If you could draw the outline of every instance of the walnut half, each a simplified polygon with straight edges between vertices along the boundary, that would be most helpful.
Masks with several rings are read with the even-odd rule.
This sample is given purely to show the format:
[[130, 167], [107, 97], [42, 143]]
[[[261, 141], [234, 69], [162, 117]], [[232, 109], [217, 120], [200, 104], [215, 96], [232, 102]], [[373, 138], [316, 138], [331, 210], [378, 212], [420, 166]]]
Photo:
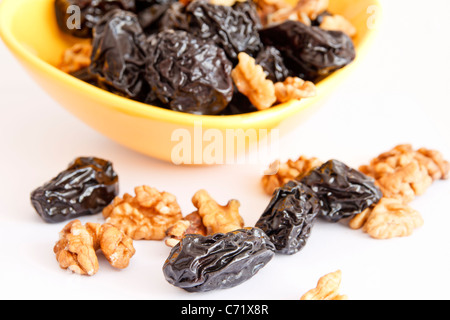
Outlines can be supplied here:
[[338, 292], [340, 286], [342, 274], [343, 273], [339, 270], [328, 274], [320, 278], [317, 284], [317, 288], [312, 289], [303, 295], [299, 300], [346, 300], [348, 299], [346, 295], [340, 295]]

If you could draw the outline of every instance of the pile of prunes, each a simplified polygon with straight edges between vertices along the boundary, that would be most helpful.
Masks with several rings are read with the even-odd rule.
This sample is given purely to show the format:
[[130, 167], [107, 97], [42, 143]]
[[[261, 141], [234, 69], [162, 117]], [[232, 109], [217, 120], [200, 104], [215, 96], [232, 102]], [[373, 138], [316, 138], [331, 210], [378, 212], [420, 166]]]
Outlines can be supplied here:
[[[255, 58], [257, 63], [263, 67], [268, 79], [281, 82], [288, 76], [299, 77], [316, 83], [333, 72], [345, 66], [355, 59], [355, 51], [352, 39], [341, 31], [327, 31], [313, 25], [309, 26], [297, 21], [288, 21], [263, 27], [253, 0], [237, 2], [232, 6], [214, 5], [205, 0], [195, 0], [186, 5], [174, 0], [55, 0], [55, 11], [58, 24], [62, 31], [78, 38], [91, 38], [93, 49], [90, 66], [71, 74], [77, 78], [124, 97], [145, 103], [181, 112], [204, 115], [227, 115], [258, 111], [236, 88], [231, 77], [231, 72], [238, 62], [237, 57], [240, 52], [244, 52]], [[77, 12], [79, 24], [75, 28], [67, 22]], [[78, 10], [71, 10], [75, 5]]]

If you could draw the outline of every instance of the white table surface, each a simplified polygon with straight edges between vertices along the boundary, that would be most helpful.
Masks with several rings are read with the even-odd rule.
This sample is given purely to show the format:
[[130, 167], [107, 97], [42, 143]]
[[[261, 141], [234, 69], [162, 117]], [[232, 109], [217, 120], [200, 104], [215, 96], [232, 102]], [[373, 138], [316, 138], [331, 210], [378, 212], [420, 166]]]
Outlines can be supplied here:
[[[235, 288], [207, 293], [190, 294], [167, 283], [161, 269], [170, 249], [160, 241], [135, 241], [137, 252], [126, 270], [116, 271], [101, 257], [99, 273], [92, 277], [79, 276], [59, 268], [52, 249], [64, 224], [46, 224], [36, 215], [29, 202], [30, 192], [65, 168], [70, 161], [81, 155], [93, 155], [111, 160], [120, 176], [121, 193], [132, 192], [135, 186], [147, 184], [175, 194], [185, 215], [195, 210], [190, 200], [197, 189], [205, 188], [220, 204], [236, 197], [241, 203], [241, 213], [247, 225], [253, 225], [270, 200], [260, 188], [261, 168], [248, 165], [233, 165], [206, 167], [184, 167], [158, 161], [128, 150], [97, 133], [64, 110], [33, 82], [0, 41], [0, 128], [1, 132], [0, 187], [0, 299], [297, 299], [314, 286], [321, 275], [340, 269], [343, 275], [340, 291], [351, 299], [449, 299], [450, 239], [450, 211], [449, 207], [450, 181], [438, 181], [431, 186], [426, 194], [413, 201], [412, 206], [422, 213], [425, 224], [409, 237], [386, 240], [374, 240], [359, 230], [351, 230], [345, 225], [317, 221], [307, 246], [294, 256], [277, 256], [252, 279]], [[450, 67], [448, 34], [450, 30], [450, 1], [435, 0], [426, 4], [417, 0], [383, 0], [384, 17], [379, 36], [365, 60], [327, 101], [325, 105], [280, 141], [280, 159], [295, 158], [301, 154], [327, 159], [336, 158], [356, 167], [399, 143], [412, 143], [416, 148], [426, 147], [440, 150], [450, 160]], [[103, 222], [101, 215], [81, 218], [83, 222]]]

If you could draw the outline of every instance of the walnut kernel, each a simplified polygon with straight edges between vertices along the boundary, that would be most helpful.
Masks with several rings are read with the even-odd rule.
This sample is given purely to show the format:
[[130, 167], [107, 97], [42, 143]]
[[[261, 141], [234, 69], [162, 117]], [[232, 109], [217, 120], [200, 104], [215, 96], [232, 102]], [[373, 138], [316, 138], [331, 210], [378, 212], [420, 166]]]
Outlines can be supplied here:
[[342, 273], [339, 269], [336, 271], [328, 274], [320, 278], [317, 284], [317, 288], [312, 289], [303, 295], [299, 300], [346, 300], [348, 299], [346, 295], [340, 295], [338, 292], [341, 281]]
[[320, 24], [320, 28], [331, 31], [340, 31], [346, 34], [350, 37], [354, 37], [356, 35], [357, 31], [356, 29], [347, 19], [340, 15], [334, 15], [330, 16], [327, 16], [323, 17], [322, 23]]
[[299, 100], [304, 98], [308, 98], [316, 96], [316, 87], [314, 83], [302, 79], [297, 77], [287, 77], [284, 82], [279, 82], [275, 83], [275, 93], [278, 102], [283, 103], [292, 100]]
[[240, 202], [236, 200], [230, 200], [226, 206], [221, 206], [204, 190], [199, 190], [193, 195], [192, 202], [197, 209], [199, 214], [202, 218], [203, 224], [206, 228], [207, 234], [222, 233], [230, 232], [243, 227], [245, 223], [239, 213]]
[[300, 156], [296, 161], [289, 160], [285, 163], [281, 163], [278, 161], [274, 162], [279, 164], [278, 170], [275, 174], [265, 175], [262, 178], [261, 182], [263, 186], [264, 190], [268, 195], [272, 195], [276, 188], [278, 188], [282, 186], [286, 183], [300, 176], [305, 174], [312, 169], [321, 165], [322, 165], [322, 161], [314, 157], [312, 158], [308, 158], [304, 156]]
[[176, 245], [186, 234], [199, 234], [205, 236], [207, 235], [206, 227], [203, 224], [202, 219], [197, 210], [185, 217], [181, 220], [177, 221], [174, 225], [167, 230], [167, 235], [169, 238], [165, 240], [166, 245], [172, 247]]
[[67, 73], [71, 73], [79, 70], [89, 66], [91, 62], [92, 45], [89, 43], [78, 43], [65, 50], [63, 54], [62, 60], [59, 65], [59, 69]]
[[107, 207], [103, 210], [103, 214], [107, 222], [117, 227], [134, 240], [161, 240], [165, 238], [167, 229], [182, 218], [181, 211], [175, 196], [167, 192], [160, 192], [154, 188], [146, 186], [135, 187], [136, 196], [134, 197], [126, 193], [123, 198], [118, 197]]
[[263, 68], [259, 65], [255, 63], [255, 59], [242, 51], [238, 56], [239, 62], [235, 68], [233, 69], [231, 74], [234, 82], [238, 90], [247, 97], [254, 106], [259, 110], [270, 108], [276, 101], [275, 91], [275, 87], [272, 81], [266, 78]]

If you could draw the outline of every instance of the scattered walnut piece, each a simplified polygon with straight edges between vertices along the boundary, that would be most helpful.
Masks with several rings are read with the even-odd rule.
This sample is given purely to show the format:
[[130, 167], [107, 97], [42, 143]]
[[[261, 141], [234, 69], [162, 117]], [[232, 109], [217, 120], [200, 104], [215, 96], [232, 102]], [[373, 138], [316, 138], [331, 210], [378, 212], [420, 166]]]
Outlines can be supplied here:
[[71, 73], [77, 71], [90, 65], [91, 61], [92, 45], [89, 43], [78, 43], [65, 50], [63, 54], [62, 60], [59, 65], [59, 69], [67, 73]]
[[123, 269], [127, 267], [131, 258], [135, 252], [133, 245], [132, 239], [128, 237], [120, 230], [109, 224], [87, 223], [83, 226], [79, 220], [74, 220], [66, 225], [60, 233], [60, 239], [53, 248], [61, 268], [70, 270], [75, 273], [92, 276], [98, 272], [99, 266], [96, 251], [100, 249], [111, 265], [116, 268]]
[[340, 295], [338, 292], [341, 281], [342, 274], [340, 270], [336, 271], [328, 274], [320, 278], [317, 284], [317, 288], [312, 289], [303, 295], [299, 300], [346, 300], [349, 298], [345, 295]]
[[[401, 200], [389, 198], [382, 198], [378, 204], [373, 207], [368, 209], [360, 214], [365, 214], [360, 218], [354, 217], [350, 222], [350, 226], [355, 229], [362, 227], [364, 232], [368, 233], [372, 237], [376, 239], [388, 239], [396, 237], [401, 237], [410, 236], [415, 228], [422, 226], [424, 222], [419, 212], [402, 202]], [[357, 221], [352, 221], [357, 218]]]
[[258, 110], [263, 110], [271, 107], [276, 102], [275, 89], [274, 83], [270, 80], [266, 79], [266, 75], [262, 67], [255, 63], [255, 59], [242, 51], [238, 56], [239, 62], [235, 68], [232, 71], [231, 75], [236, 86], [241, 93], [245, 95]]
[[91, 276], [97, 273], [99, 268], [98, 260], [94, 248], [93, 237], [83, 224], [78, 220], [73, 220], [64, 227], [60, 234], [60, 238], [53, 250], [56, 255], [56, 258], [59, 264], [62, 269], [67, 269], [75, 273], [82, 275], [87, 275]]
[[287, 77], [284, 82], [279, 82], [275, 83], [275, 93], [278, 102], [283, 103], [294, 99], [299, 100], [305, 98], [315, 97], [317, 93], [315, 84], [309, 81], [306, 81], [300, 78], [296, 77]]
[[282, 186], [286, 183], [300, 176], [305, 174], [315, 167], [322, 165], [322, 161], [314, 157], [308, 158], [302, 155], [296, 161], [289, 160], [285, 163], [280, 163], [278, 159], [271, 167], [278, 163], [278, 170], [275, 174], [265, 175], [262, 178], [261, 182], [263, 186], [264, 190], [268, 195], [272, 195], [276, 188], [278, 188]]
[[359, 170], [375, 179], [382, 189], [384, 196], [391, 198], [402, 198], [405, 203], [412, 201], [416, 195], [422, 195], [431, 184], [433, 180], [448, 178], [450, 167], [450, 163], [445, 160], [440, 152], [423, 148], [415, 151], [410, 144], [402, 144], [395, 147], [387, 152], [382, 153], [378, 157], [371, 160], [369, 165], [360, 166]]
[[165, 238], [167, 229], [182, 218], [181, 211], [175, 196], [167, 192], [159, 192], [157, 189], [146, 186], [135, 187], [136, 196], [134, 197], [126, 193], [123, 198], [116, 197], [112, 203], [102, 211], [107, 222], [118, 228], [134, 240], [161, 240]]
[[202, 218], [203, 224], [206, 228], [207, 234], [224, 233], [230, 232], [243, 227], [245, 223], [239, 213], [240, 202], [236, 200], [230, 200], [226, 206], [221, 206], [204, 190], [199, 190], [193, 195], [192, 202], [197, 209], [199, 214]]
[[356, 35], [357, 31], [355, 27], [344, 17], [340, 15], [333, 15], [331, 16], [324, 16], [322, 21], [320, 25], [320, 28], [331, 31], [340, 31], [346, 34], [350, 37], [354, 37]]
[[131, 258], [136, 252], [133, 244], [133, 240], [120, 230], [112, 225], [107, 223], [102, 225], [98, 224], [88, 223], [86, 225], [89, 231], [90, 229], [94, 240], [94, 249], [96, 250], [100, 249], [110, 264], [115, 268], [122, 269], [128, 267]]
[[206, 227], [203, 224], [202, 219], [197, 210], [180, 220], [167, 230], [167, 235], [169, 238], [165, 240], [166, 245], [172, 247], [176, 245], [186, 234], [199, 234], [205, 236], [207, 235]]
[[[293, 5], [284, 0], [254, 0], [255, 4], [256, 3], [258, 15], [259, 15], [262, 25], [265, 26], [269, 24], [274, 23], [277, 18], [272, 16], [278, 11], [282, 11], [277, 15], [281, 18], [278, 19], [285, 19], [283, 15], [286, 10], [292, 11]], [[283, 20], [277, 20], [281, 22]]]

